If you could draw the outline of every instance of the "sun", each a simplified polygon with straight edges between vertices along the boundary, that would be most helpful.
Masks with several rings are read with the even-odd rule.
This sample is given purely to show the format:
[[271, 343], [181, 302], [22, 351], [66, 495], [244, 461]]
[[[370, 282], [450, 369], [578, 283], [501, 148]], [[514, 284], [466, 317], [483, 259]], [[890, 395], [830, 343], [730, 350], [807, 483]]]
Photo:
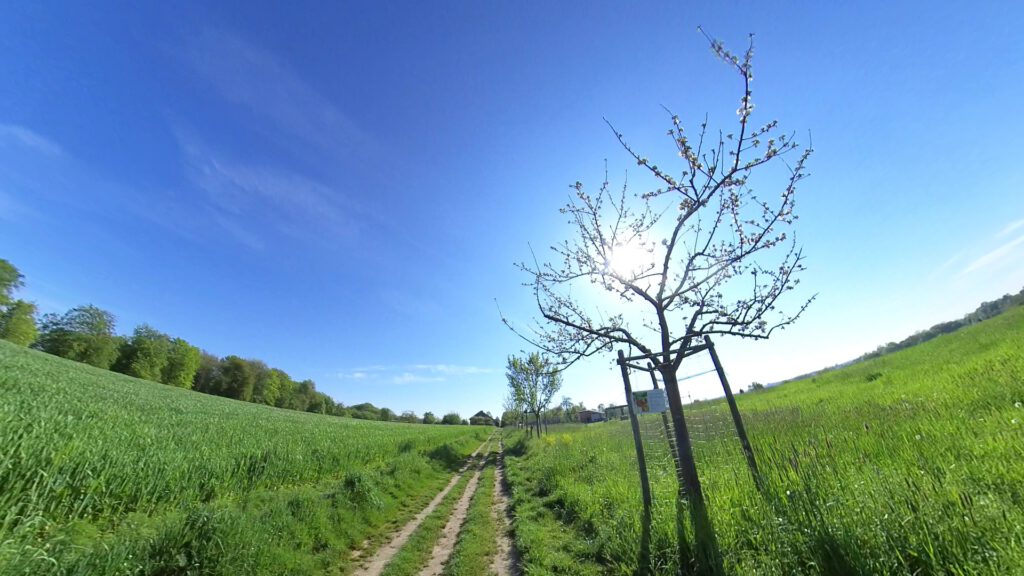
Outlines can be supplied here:
[[610, 252], [607, 265], [610, 270], [620, 276], [628, 278], [647, 270], [653, 262], [653, 254], [639, 241], [622, 244], [617, 244]]

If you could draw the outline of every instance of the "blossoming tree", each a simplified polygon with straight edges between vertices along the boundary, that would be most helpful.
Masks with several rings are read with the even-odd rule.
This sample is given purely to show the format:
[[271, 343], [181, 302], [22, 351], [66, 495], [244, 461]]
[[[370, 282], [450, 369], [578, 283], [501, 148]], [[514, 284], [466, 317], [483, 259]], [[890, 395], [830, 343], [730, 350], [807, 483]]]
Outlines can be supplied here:
[[814, 297], [784, 306], [785, 296], [797, 286], [805, 258], [791, 231], [797, 217], [794, 210], [797, 185], [806, 177], [805, 164], [812, 151], [779, 130], [777, 121], [753, 124], [753, 37], [742, 56], [730, 52], [721, 42], [708, 38], [713, 51], [737, 76], [743, 89], [732, 130], [710, 131], [706, 118], [692, 135], [675, 114], [667, 133], [682, 165], [674, 169], [655, 164], [628, 143], [624, 135], [612, 128], [619, 143], [654, 182], [650, 189], [632, 193], [627, 185], [613, 189], [606, 176], [598, 191], [589, 193], [579, 181], [572, 186], [569, 203], [561, 209], [575, 230], [570, 238], [552, 247], [552, 259], [544, 262], [536, 256], [518, 265], [529, 277], [541, 318], [527, 327], [506, 325], [565, 365], [617, 347], [649, 357], [666, 386], [680, 471], [680, 497], [699, 509], [695, 519], [706, 521], [702, 494], [681, 399], [677, 374], [686, 353], [712, 334], [764, 339], [797, 320]]

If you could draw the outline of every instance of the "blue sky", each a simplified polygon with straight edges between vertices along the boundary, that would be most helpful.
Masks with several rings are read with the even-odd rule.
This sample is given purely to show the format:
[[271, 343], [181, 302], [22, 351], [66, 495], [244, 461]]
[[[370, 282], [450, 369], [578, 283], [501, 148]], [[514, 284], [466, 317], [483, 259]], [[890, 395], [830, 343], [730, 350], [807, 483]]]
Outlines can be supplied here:
[[[0, 253], [22, 270], [29, 282], [23, 294], [48, 312], [90, 302], [116, 313], [122, 333], [144, 321], [217, 354], [259, 358], [349, 404], [370, 401], [402, 412], [500, 410], [505, 358], [525, 346], [501, 324], [496, 306], [523, 323], [534, 315], [529, 291], [512, 264], [572, 233], [558, 212], [573, 181], [599, 185], [606, 161], [613, 181], [639, 176], [601, 118], [606, 118], [650, 157], [671, 156], [666, 105], [692, 127], [707, 115], [712, 127], [731, 121], [740, 95], [735, 76], [711, 54], [697, 24], [738, 50], [756, 32], [755, 120], [778, 119], [785, 130], [813, 137], [812, 174], [798, 194], [798, 236], [808, 258], [802, 286], [820, 296], [800, 323], [767, 342], [719, 342], [720, 353], [734, 385], [774, 381], [851, 358], [1024, 286], [1024, 164], [1018, 159], [1024, 65], [1016, 26], [1024, 17], [1018, 3], [861, 3], [629, 3], [589, 2], [339, 3], [335, 6], [296, 2], [277, 7], [240, 3], [87, 8], [31, 2], [7, 7], [0, 32]], [[567, 373], [564, 393], [591, 406], [621, 402], [621, 384], [608, 358], [579, 365]], [[694, 379], [688, 393], [699, 398], [714, 392], [707, 379]], [[705, 369], [697, 359], [683, 373]]]

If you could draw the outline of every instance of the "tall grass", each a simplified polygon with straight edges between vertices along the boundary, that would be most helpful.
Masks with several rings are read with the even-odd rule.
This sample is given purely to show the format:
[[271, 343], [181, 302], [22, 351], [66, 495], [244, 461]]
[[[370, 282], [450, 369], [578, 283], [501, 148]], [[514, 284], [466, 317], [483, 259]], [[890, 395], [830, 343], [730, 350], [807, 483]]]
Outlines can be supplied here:
[[338, 550], [356, 546], [439, 486], [453, 463], [479, 445], [487, 431], [477, 428], [376, 423], [286, 411], [207, 396], [114, 374], [0, 342], [0, 574], [313, 573], [345, 567]]
[[[765, 494], [756, 491], [734, 434], [698, 434], [695, 453], [727, 571], [734, 574], [1020, 574], [1024, 560], [1024, 309], [1017, 309], [986, 322], [916, 347], [806, 380], [738, 397], [765, 481]], [[609, 575], [635, 573], [640, 533], [640, 498], [632, 439], [626, 422], [566, 428], [529, 445], [525, 455], [508, 462], [519, 500], [540, 497], [559, 523], [588, 545], [574, 547], [576, 559], [599, 563]], [[650, 460], [655, 501], [652, 551], [657, 574], [670, 574], [691, 569], [678, 553], [675, 532], [675, 480], [667, 447], [658, 435], [659, 417], [644, 421]], [[687, 407], [687, 418], [696, 423], [728, 422], [727, 409], [720, 401]], [[539, 566], [556, 551], [526, 550], [524, 558], [540, 555]], [[544, 571], [561, 571], [557, 563]]]

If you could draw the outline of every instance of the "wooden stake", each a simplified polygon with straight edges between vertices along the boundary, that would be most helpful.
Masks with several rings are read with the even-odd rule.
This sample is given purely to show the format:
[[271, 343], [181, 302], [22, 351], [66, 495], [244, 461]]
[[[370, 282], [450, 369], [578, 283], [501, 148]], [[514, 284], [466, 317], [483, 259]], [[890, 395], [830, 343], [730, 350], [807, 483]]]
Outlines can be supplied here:
[[641, 437], [638, 419], [634, 409], [632, 398], [632, 390], [624, 354], [622, 350], [618, 350], [618, 361], [621, 371], [626, 395], [628, 411], [636, 450], [643, 502], [643, 508], [641, 546], [639, 562], [639, 574], [646, 575], [651, 574], [651, 566], [650, 547], [652, 514], [651, 510], [652, 500], [644, 450]]
[[713, 362], [721, 382], [741, 444], [756, 486], [758, 490], [763, 492], [762, 481], [751, 444], [748, 439], [743, 422], [734, 397], [714, 345], [709, 337], [705, 336], [705, 340]]

